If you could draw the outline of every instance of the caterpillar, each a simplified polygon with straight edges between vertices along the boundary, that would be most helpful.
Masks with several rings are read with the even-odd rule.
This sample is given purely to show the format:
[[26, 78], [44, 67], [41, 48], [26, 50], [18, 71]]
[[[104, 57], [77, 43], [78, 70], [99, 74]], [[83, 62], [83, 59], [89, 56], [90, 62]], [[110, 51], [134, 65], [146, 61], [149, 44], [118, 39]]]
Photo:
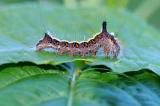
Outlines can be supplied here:
[[95, 36], [95, 37], [88, 40], [89, 41], [77, 42], [68, 42], [63, 40], [59, 40], [55, 38], [53, 38], [47, 33], [46, 32], [44, 38], [37, 43], [36, 48], [37, 51], [40, 51], [46, 48], [51, 48], [55, 50], [55, 52], [61, 55], [62, 54], [67, 54], [72, 56], [76, 55], [85, 56], [96, 56], [99, 51], [102, 50], [105, 56], [110, 57], [117, 57], [119, 55], [120, 51], [120, 45], [116, 38], [112, 34], [107, 31], [107, 24], [105, 20], [102, 24], [102, 31], [96, 35]]

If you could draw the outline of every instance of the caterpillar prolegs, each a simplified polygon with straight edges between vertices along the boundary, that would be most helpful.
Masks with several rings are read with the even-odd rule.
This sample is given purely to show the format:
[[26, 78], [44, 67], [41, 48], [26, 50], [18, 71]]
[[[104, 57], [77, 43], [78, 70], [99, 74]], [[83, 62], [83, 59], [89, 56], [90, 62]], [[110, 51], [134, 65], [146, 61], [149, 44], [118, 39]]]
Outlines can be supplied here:
[[88, 41], [78, 42], [69, 42], [61, 40], [55, 39], [57, 38], [52, 38], [49, 34], [45, 33], [45, 35], [43, 39], [39, 41], [37, 45], [36, 46], [36, 50], [38, 51], [42, 50], [46, 48], [51, 48], [55, 50], [58, 54], [67, 54], [72, 56], [76, 55], [85, 56], [96, 56], [100, 50], [103, 51], [104, 55], [108, 57], [117, 57], [119, 55], [120, 51], [120, 45], [116, 38], [110, 33], [107, 30], [107, 23], [104, 21], [102, 24], [102, 31], [93, 38], [89, 39]]

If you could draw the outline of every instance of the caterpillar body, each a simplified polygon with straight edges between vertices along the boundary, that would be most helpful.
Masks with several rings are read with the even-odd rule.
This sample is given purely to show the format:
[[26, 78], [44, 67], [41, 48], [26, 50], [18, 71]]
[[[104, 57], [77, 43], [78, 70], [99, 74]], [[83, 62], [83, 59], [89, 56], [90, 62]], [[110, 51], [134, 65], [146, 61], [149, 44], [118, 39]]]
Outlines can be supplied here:
[[88, 40], [89, 41], [77, 42], [72, 42], [62, 41], [55, 38], [52, 38], [49, 34], [45, 33], [45, 35], [43, 39], [38, 42], [36, 46], [36, 50], [38, 51], [42, 50], [46, 48], [51, 48], [55, 50], [58, 54], [67, 54], [72, 56], [76, 55], [85, 56], [96, 56], [99, 50], [101, 49], [103, 52], [105, 56], [110, 57], [117, 57], [119, 55], [120, 51], [120, 45], [116, 38], [110, 33], [108, 32], [107, 31], [106, 25], [107, 27], [105, 20], [102, 24], [102, 31], [93, 38]]

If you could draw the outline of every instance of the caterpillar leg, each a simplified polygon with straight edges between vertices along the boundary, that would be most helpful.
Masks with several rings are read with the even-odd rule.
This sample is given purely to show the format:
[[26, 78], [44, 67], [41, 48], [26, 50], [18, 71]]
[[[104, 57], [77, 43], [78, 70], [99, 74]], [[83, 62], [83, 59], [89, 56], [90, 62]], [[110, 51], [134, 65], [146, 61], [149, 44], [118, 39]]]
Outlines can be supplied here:
[[67, 54], [68, 52], [69, 51], [65, 48], [62, 48], [58, 50], [58, 54], [63, 55], [63, 54]]
[[88, 55], [88, 51], [84, 50], [83, 49], [80, 53], [80, 56], [83, 57], [87, 56]]
[[58, 52], [59, 55], [63, 55], [64, 53], [64, 51], [60, 50]]
[[110, 51], [111, 52], [109, 47], [103, 47], [104, 53], [106, 56], [109, 56]]
[[90, 55], [94, 57], [96, 57], [97, 51], [95, 50], [91, 51], [90, 50]]

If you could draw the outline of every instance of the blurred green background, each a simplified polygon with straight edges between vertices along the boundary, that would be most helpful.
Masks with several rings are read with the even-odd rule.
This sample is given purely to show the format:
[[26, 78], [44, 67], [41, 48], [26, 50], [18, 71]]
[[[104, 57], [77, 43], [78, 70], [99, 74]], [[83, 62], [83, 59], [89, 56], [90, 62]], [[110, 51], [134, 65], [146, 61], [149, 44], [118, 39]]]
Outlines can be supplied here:
[[124, 8], [140, 17], [141, 17], [145, 20], [151, 25], [158, 29], [159, 31], [160, 27], [160, 20], [159, 22], [160, 16], [160, 0], [0, 0], [0, 6], [2, 7], [6, 5], [15, 3], [30, 2], [35, 2], [39, 3], [43, 5], [44, 2], [55, 3], [61, 4], [65, 6], [72, 7], [82, 6], [89, 7], [107, 6], [108, 6], [115, 9]]

